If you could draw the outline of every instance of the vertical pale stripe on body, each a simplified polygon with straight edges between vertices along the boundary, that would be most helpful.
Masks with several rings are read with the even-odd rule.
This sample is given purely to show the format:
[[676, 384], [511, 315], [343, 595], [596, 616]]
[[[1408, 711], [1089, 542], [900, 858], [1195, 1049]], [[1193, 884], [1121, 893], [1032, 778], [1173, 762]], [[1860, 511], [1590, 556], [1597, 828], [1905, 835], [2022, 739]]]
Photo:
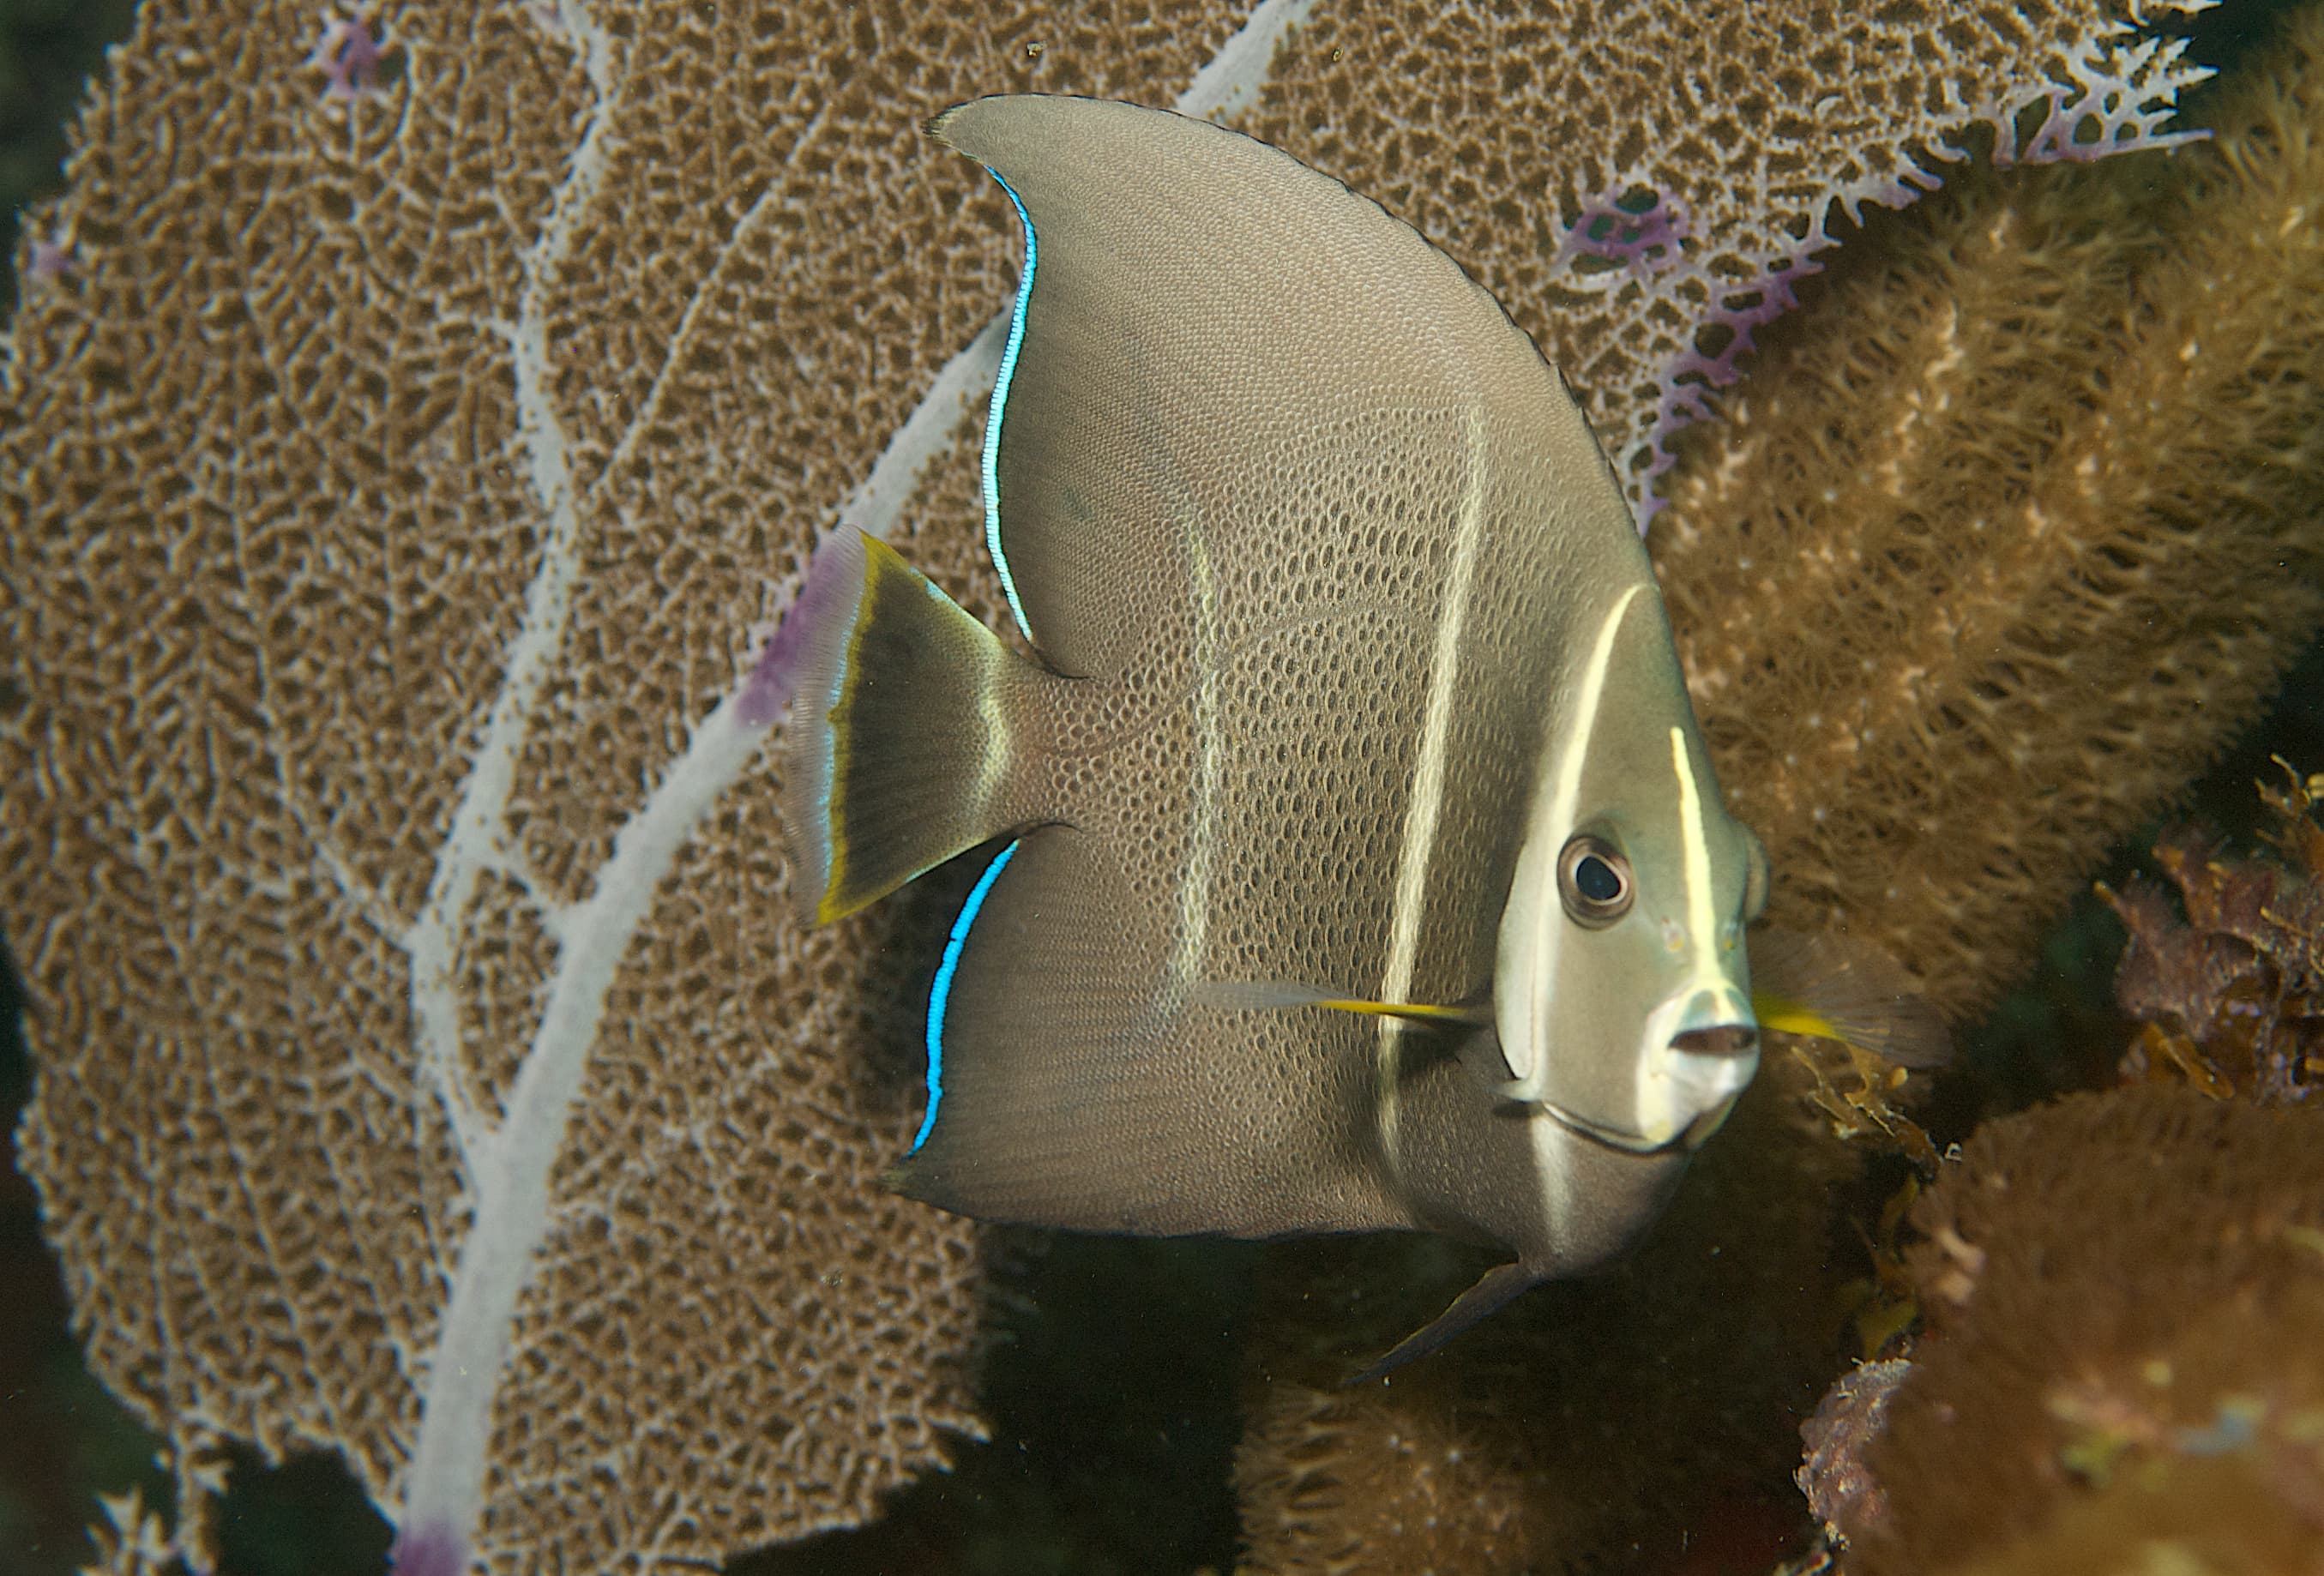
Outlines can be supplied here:
[[[1391, 914], [1390, 945], [1377, 1000], [1394, 1004], [1408, 1002], [1430, 867], [1443, 806], [1443, 783], [1462, 638], [1470, 604], [1475, 564], [1482, 533], [1486, 476], [1486, 448], [1481, 410], [1471, 406], [1467, 423], [1467, 479], [1456, 522], [1451, 558], [1438, 618], [1426, 711], [1410, 796]], [[1396, 1074], [1404, 1023], [1384, 1016], [1379, 1023], [1379, 1122], [1383, 1150], [1392, 1165], [1396, 1150]]]
[[1586, 760], [1586, 749], [1600, 705], [1617, 636], [1631, 604], [1643, 587], [1635, 584], [1625, 591], [1605, 618], [1596, 636], [1589, 663], [1583, 672], [1578, 701], [1564, 737], [1558, 742], [1558, 777], [1547, 827], [1561, 837], [1572, 830], [1577, 813], [1581, 777]]
[[1179, 926], [1169, 972], [1173, 988], [1181, 995], [1195, 982], [1206, 943], [1219, 798], [1222, 788], [1223, 742], [1219, 691], [1224, 677], [1220, 669], [1219, 611], [1215, 575], [1205, 534], [1195, 512], [1186, 510], [1185, 521], [1193, 576], [1194, 660], [1197, 676], [1194, 696], [1195, 753], [1186, 868], [1179, 887]]

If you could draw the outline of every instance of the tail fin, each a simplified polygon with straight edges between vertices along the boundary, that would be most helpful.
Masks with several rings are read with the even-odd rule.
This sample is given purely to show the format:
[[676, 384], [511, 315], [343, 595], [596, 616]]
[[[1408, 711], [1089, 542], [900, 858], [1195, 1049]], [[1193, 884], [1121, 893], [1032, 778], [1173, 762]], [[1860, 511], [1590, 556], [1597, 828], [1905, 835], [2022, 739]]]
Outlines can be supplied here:
[[825, 923], [856, 911], [932, 867], [1009, 829], [999, 818], [1010, 749], [1001, 700], [1016, 668], [1032, 669], [885, 543], [852, 530], [841, 530], [819, 550], [803, 591], [777, 637], [797, 666], [784, 798], [797, 899], [808, 923]]

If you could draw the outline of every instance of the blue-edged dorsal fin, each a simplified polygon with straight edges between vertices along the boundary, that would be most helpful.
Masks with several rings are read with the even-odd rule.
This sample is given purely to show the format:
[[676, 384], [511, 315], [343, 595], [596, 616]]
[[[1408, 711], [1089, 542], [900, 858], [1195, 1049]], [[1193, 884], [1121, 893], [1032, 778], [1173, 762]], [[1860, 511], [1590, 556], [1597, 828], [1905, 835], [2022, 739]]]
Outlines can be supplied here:
[[[1536, 528], [1548, 512], [1600, 513], [1634, 538], [1585, 422], [1531, 342], [1456, 264], [1377, 204], [1269, 146], [1203, 121], [1130, 105], [1062, 97], [980, 98], [936, 117], [934, 135], [988, 166], [1024, 221], [1027, 251], [983, 449], [989, 542], [1028, 636], [1058, 670], [1098, 678], [1115, 676], [1144, 649], [1185, 650], [1187, 610], [1206, 599], [1279, 601], [1298, 592], [1282, 572], [1287, 532], [1340, 574], [1328, 594], [1393, 597], [1452, 524], [1462, 478], [1437, 474], [1488, 449]], [[1388, 551], [1365, 526], [1416, 492], [1426, 495]]]

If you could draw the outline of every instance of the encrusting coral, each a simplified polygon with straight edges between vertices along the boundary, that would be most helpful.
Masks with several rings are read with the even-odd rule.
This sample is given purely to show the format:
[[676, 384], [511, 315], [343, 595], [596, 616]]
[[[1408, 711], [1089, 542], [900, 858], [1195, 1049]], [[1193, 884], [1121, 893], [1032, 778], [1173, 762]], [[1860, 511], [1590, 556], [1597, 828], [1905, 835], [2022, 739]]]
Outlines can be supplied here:
[[2163, 888], [2142, 879], [2106, 896], [2131, 933], [2116, 982], [2119, 1004], [2144, 1027], [2123, 1070], [2129, 1078], [2186, 1079], [2211, 1094], [2273, 1103], [2309, 1099], [2324, 1086], [2324, 826], [2315, 818], [2324, 778], [2292, 775], [2288, 787], [2262, 790], [2279, 824], [2274, 842], [2285, 859], [2226, 859], [2211, 840], [2190, 827], [2167, 833], [2153, 853], [2182, 899], [2186, 920], [2179, 919]]
[[[1910, 1213], [1919, 1241], [1892, 1261], [1904, 1299], [1925, 1316], [1913, 1355], [1843, 1374], [1805, 1426], [1801, 1487], [1855, 1576], [2080, 1572], [2106, 1576], [2167, 1568], [2194, 1576], [2313, 1576], [2324, 1564], [2324, 1300], [2323, 1102], [2311, 1101], [2324, 926], [2323, 779], [2303, 778], [2279, 760], [2289, 782], [2259, 784], [2282, 860], [2227, 858], [2213, 840], [2188, 827], [2167, 832], [2154, 852], [2184, 900], [2183, 923], [2162, 887], [2142, 879], [2108, 899], [2131, 929], [2115, 984], [2123, 1010], [2143, 1023], [2117, 1090], [1991, 1122], [1958, 1150]], [[2301, 1114], [2289, 1125], [2259, 1111], [2288, 1105]]]
[[[2324, 244], [2308, 217], [2324, 187], [2324, 74], [2314, 19], [2219, 115], [2217, 143], [2094, 169], [1976, 177], [1877, 232], [1753, 371], [1741, 397], [1686, 448], [1652, 541], [1723, 785], [1770, 848], [1777, 919], [1798, 931], [1831, 927], [1882, 944], [1957, 1014], [1990, 999], [2107, 849], [2180, 788], [2249, 720], [2324, 616], [2324, 394], [2308, 373], [2324, 355]], [[1366, 1391], [1335, 1406], [1321, 1440], [1297, 1395], [1257, 1399], [1245, 1444], [1246, 1525], [1254, 1573], [1366, 1568], [1345, 1552], [1392, 1534], [1379, 1507], [1403, 1501], [1364, 1466], [1417, 1429], [1392, 1393]], [[1516, 1498], [1510, 1514], [1542, 1530], [1468, 1571], [1582, 1568], [1594, 1540], [1536, 1498]], [[1464, 1404], [1440, 1409], [1432, 1433], [1455, 1448], [1525, 1426], [1526, 1408], [1453, 1373], [1427, 1381]], [[1330, 1341], [1330, 1310], [1305, 1283], [1277, 1289], [1279, 1306], [1312, 1309], [1296, 1330], [1259, 1328], [1255, 1369]], [[1679, 1372], [1618, 1327], [1591, 1361], [1628, 1365], [1642, 1390], [1666, 1381], [1715, 1390], [1719, 1378]], [[1365, 1492], [1347, 1496], [1325, 1527], [1298, 1497], [1342, 1467]], [[1552, 1477], [1593, 1449], [1530, 1428], [1530, 1460]], [[1483, 1373], [1522, 1362], [1482, 1342], [1434, 1359]], [[1646, 1461], [1674, 1436], [1643, 1430], [1626, 1437]], [[1666, 1526], [1695, 1514], [1672, 1502]]]
[[1928, 1324], [1863, 1461], [1879, 1494], [1841, 1517], [1849, 1576], [2100, 1576], [2166, 1570], [2199, 1576], [2312, 1576], [2324, 1567], [2324, 1103], [2271, 1108], [2215, 1100], [2192, 1088], [2146, 1085], [2078, 1096], [1982, 1126], [1913, 1212], [1923, 1240], [1906, 1256]]

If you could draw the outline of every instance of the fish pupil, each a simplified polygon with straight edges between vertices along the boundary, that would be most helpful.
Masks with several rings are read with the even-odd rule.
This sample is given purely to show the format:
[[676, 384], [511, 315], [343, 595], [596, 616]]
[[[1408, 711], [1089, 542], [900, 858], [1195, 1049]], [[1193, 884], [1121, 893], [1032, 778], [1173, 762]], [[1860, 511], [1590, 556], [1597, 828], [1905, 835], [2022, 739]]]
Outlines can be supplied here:
[[1591, 903], [1605, 904], [1613, 902], [1622, 892], [1621, 878], [1604, 859], [1593, 854], [1586, 856], [1576, 863], [1573, 872], [1574, 885], [1580, 895]]

